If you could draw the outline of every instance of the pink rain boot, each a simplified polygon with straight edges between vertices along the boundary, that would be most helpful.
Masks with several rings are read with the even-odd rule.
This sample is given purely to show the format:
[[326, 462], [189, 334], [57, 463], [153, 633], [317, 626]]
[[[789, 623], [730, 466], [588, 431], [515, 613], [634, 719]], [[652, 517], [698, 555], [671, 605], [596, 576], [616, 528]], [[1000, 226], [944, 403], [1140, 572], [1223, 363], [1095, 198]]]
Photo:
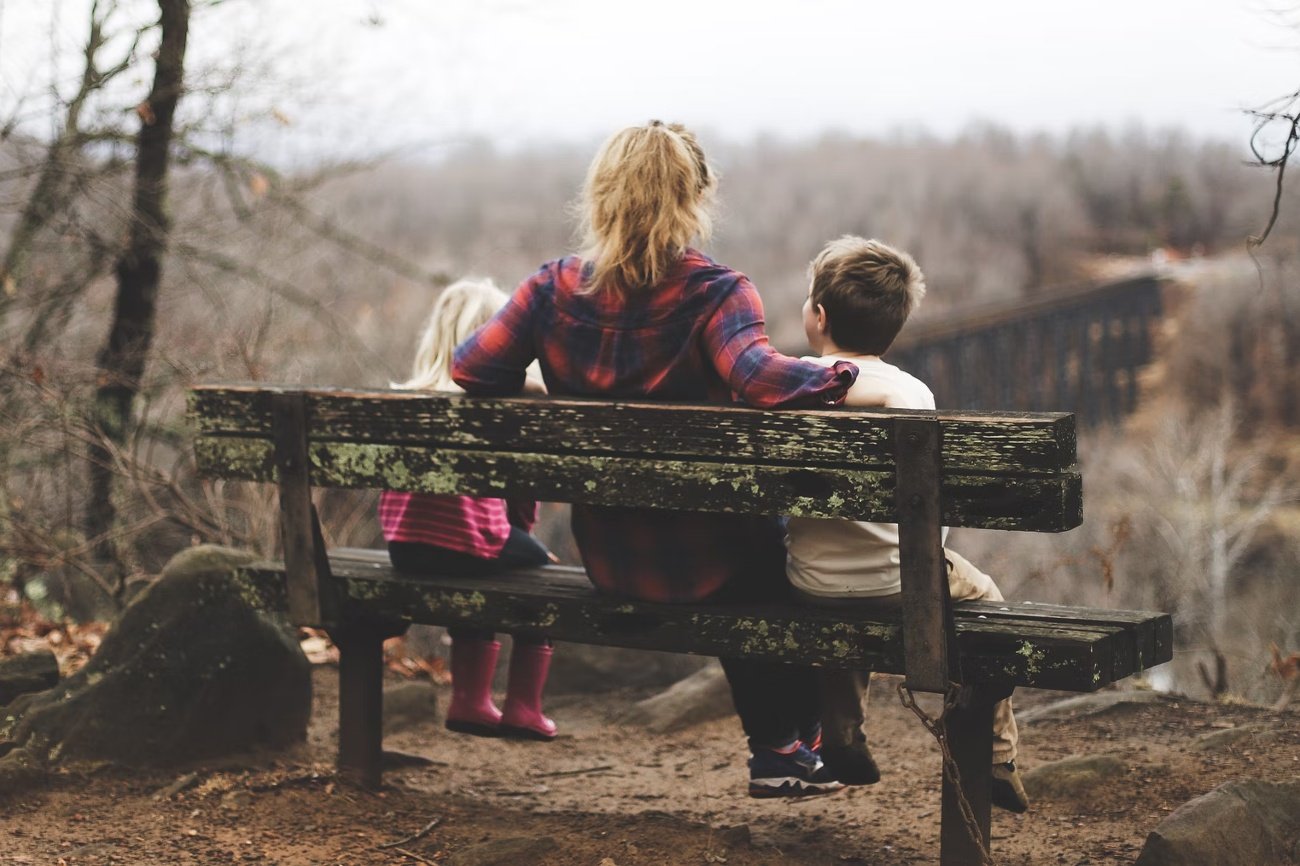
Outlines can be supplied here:
[[444, 726], [452, 731], [480, 736], [498, 736], [502, 713], [491, 700], [491, 686], [501, 644], [494, 640], [456, 638], [452, 640], [451, 667], [453, 694]]
[[516, 642], [512, 650], [509, 671], [508, 687], [499, 729], [502, 736], [548, 741], [556, 737], [556, 724], [541, 712], [541, 700], [553, 652], [552, 646], [539, 644], [525, 645]]

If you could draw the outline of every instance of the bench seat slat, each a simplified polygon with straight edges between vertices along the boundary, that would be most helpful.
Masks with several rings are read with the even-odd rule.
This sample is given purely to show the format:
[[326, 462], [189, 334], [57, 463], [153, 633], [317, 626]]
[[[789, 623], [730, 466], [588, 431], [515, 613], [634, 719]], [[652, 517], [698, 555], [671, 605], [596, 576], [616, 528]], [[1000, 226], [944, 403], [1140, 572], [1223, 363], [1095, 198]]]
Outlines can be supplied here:
[[[1111, 679], [1116, 681], [1172, 658], [1172, 618], [1167, 614], [1156, 612], [1074, 607], [1023, 601], [1007, 602], [971, 601], [955, 604], [955, 617], [962, 622], [981, 620], [1006, 621], [1014, 625], [1029, 624], [1048, 626], [1066, 625], [1109, 634], [1113, 640], [1113, 667]], [[502, 584], [492, 585], [493, 578], [475, 579], [473, 586], [487, 585], [504, 593], [515, 591], [519, 580], [526, 578], [535, 593], [559, 593], [585, 598], [591, 595], [591, 586], [582, 568], [549, 566], [504, 576]], [[356, 548], [339, 548], [332, 554], [338, 562], [369, 567], [376, 578], [403, 578], [393, 572], [386, 551]]]
[[1020, 601], [1007, 601], [1001, 602], [981, 601], [966, 603], [966, 609], [994, 619], [1010, 618], [1060, 623], [1111, 623], [1131, 630], [1134, 634], [1135, 650], [1138, 654], [1136, 661], [1140, 670], [1172, 659], [1173, 629], [1172, 617], [1165, 613], [1150, 611], [1134, 611], [1076, 607]]
[[[623, 506], [891, 521], [896, 520], [894, 471], [776, 466], [728, 462], [680, 461], [625, 457], [598, 457], [454, 450], [418, 446], [313, 441], [309, 447], [312, 483], [318, 486], [497, 496], [523, 494], [540, 500]], [[1040, 476], [986, 476], [945, 473], [940, 489], [944, 525], [1026, 531], [1063, 531], [1079, 525], [1083, 517], [1080, 474], [1072, 471]], [[199, 466], [204, 476], [253, 481], [276, 481], [271, 442], [261, 439], [214, 435], [201, 437], [194, 443]]]
[[[835, 410], [765, 411], [736, 406], [563, 399], [475, 398], [446, 393], [318, 389], [305, 389], [313, 440], [391, 444], [437, 444], [443, 447], [501, 450], [505, 441], [533, 451], [591, 455], [634, 455], [652, 458], [707, 458], [724, 455], [742, 462], [861, 467], [892, 465], [893, 419], [900, 417], [939, 417], [946, 469], [971, 472], [1050, 472], [1069, 469], [1076, 463], [1075, 417], [1064, 413], [942, 412]], [[270, 395], [286, 389], [252, 386], [200, 386], [191, 393], [191, 412], [201, 433], [270, 437]]]
[[[497, 630], [544, 630], [557, 639], [593, 644], [717, 655], [735, 655], [900, 673], [904, 669], [900, 623], [885, 618], [845, 623], [842, 611], [783, 605], [666, 605], [626, 601], [595, 594], [577, 569], [548, 568], [483, 578], [420, 580], [400, 576], [379, 560], [381, 553], [369, 559], [352, 555], [331, 557], [332, 568], [354, 615], [370, 609], [418, 623], [488, 627]], [[1137, 671], [1133, 627], [1112, 622], [1055, 624], [1041, 615], [1031, 619], [989, 618], [963, 603], [956, 606], [958, 642], [967, 679], [1075, 691], [1091, 691]], [[243, 571], [247, 596], [261, 608], [284, 609], [283, 567], [264, 562]]]

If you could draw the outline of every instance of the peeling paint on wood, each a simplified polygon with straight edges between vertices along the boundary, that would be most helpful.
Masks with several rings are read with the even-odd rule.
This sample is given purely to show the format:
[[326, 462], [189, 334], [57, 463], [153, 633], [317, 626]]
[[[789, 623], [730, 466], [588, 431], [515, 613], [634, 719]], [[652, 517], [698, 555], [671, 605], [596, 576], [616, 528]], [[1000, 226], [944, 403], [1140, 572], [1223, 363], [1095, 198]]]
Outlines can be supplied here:
[[898, 418], [939, 418], [947, 469], [970, 472], [1049, 472], [1068, 469], [1077, 462], [1074, 416], [1062, 413], [950, 412], [843, 409], [763, 411], [737, 406], [581, 400], [558, 398], [485, 398], [434, 392], [368, 391], [215, 385], [199, 387], [190, 392], [190, 414], [201, 433], [267, 438], [270, 434], [270, 394], [299, 390], [306, 396], [314, 441], [431, 445], [459, 449], [516, 450], [524, 447], [543, 453], [595, 455], [632, 455], [648, 458], [714, 458], [721, 455], [744, 462], [815, 466], [879, 467], [893, 464], [893, 427]]
[[[540, 500], [607, 505], [891, 521], [895, 519], [894, 471], [794, 467], [715, 462], [472, 451], [358, 443], [312, 442], [310, 449], [312, 483], [317, 486], [481, 495], [523, 494]], [[944, 525], [1026, 531], [1062, 531], [1078, 525], [1082, 520], [1081, 479], [1076, 471], [1040, 476], [986, 476], [944, 474], [941, 492]], [[228, 436], [200, 436], [195, 445], [200, 472], [209, 477], [268, 482], [277, 480], [269, 441]]]

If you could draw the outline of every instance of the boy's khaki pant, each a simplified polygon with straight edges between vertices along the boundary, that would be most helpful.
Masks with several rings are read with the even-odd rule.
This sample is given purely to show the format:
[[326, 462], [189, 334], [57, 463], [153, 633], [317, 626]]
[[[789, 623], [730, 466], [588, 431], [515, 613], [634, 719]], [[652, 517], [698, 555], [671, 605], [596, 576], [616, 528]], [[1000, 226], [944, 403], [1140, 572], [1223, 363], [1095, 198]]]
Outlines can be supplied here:
[[[823, 743], [827, 745], [848, 746], [867, 742], [864, 728], [870, 677], [870, 671], [858, 671], [819, 669], [822, 704]], [[960, 555], [945, 548], [944, 553], [948, 562], [949, 590], [953, 601], [976, 600], [1002, 601], [1003, 597], [993, 580]], [[1009, 698], [995, 705], [993, 725], [993, 763], [1003, 763], [1015, 760], [1017, 754], [1018, 732]], [[901, 594], [860, 600], [814, 596], [799, 592], [800, 597], [815, 604], [839, 607], [892, 608], [900, 606]]]

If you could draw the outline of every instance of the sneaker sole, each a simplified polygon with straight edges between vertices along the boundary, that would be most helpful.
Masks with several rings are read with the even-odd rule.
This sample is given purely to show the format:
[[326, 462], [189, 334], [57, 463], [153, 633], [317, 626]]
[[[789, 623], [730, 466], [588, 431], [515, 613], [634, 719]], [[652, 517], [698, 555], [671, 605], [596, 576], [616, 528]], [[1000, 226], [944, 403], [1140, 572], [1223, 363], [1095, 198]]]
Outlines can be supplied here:
[[882, 779], [878, 768], [873, 767], [867, 768], [851, 766], [840, 766], [830, 763], [825, 763], [825, 770], [831, 777], [847, 786], [866, 786], [878, 783]]
[[748, 792], [750, 797], [758, 799], [781, 798], [793, 798], [831, 794], [843, 790], [845, 786], [838, 782], [817, 783], [809, 782], [793, 777], [750, 782]]

